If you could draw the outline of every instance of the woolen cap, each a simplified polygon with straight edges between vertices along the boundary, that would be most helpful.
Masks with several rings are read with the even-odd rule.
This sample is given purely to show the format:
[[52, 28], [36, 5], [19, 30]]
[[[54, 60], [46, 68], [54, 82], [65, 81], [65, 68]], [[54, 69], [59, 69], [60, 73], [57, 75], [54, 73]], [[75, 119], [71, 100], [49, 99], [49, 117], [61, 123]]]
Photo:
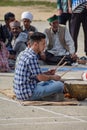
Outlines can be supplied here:
[[19, 21], [15, 20], [15, 21], [10, 22], [10, 27], [20, 27], [21, 26]]
[[32, 23], [33, 17], [33, 15], [29, 12], [23, 12], [21, 16], [22, 21], [24, 19], [29, 19]]

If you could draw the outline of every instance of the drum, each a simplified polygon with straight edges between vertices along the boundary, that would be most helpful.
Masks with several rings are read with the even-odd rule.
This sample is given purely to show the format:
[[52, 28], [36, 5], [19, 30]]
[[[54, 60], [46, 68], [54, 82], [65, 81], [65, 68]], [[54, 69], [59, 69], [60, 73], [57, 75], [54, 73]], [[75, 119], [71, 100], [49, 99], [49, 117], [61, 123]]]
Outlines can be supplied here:
[[74, 98], [75, 98], [80, 101], [85, 99], [86, 97], [87, 99], [87, 81], [77, 80], [67, 80], [69, 81], [65, 81], [65, 85], [68, 90], [71, 97]]

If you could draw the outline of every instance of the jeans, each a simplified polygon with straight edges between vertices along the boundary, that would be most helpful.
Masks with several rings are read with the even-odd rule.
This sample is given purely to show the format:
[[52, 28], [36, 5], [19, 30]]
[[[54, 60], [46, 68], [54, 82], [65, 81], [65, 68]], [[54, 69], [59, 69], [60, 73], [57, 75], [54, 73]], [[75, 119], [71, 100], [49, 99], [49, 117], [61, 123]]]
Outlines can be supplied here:
[[64, 83], [63, 82], [51, 80], [52, 81], [47, 81], [43, 82], [43, 81], [37, 84], [37, 87], [35, 88], [33, 93], [30, 99], [31, 100], [35, 100], [40, 99], [44, 97], [49, 96], [53, 94], [59, 93], [63, 93], [64, 87]]

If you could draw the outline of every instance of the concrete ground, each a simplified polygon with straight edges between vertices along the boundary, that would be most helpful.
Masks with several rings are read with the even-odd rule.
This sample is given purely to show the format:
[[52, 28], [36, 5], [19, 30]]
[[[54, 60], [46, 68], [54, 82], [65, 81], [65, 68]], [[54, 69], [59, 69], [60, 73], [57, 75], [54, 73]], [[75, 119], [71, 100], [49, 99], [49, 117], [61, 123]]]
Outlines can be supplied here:
[[[78, 102], [81, 104], [74, 106], [75, 105], [69, 106], [47, 106], [24, 106], [20, 105], [17, 101], [12, 100], [8, 98], [4, 95], [0, 93], [0, 130], [39, 130], [61, 130], [87, 130], [87, 98], [86, 100]], [[12, 88], [13, 80], [14, 73], [0, 73], [0, 89], [3, 89]], [[83, 56], [84, 54], [83, 47], [84, 49], [83, 42], [83, 33], [82, 29], [81, 29], [79, 37], [79, 43], [78, 54], [79, 56]], [[81, 78], [82, 71], [80, 72], [71, 72], [66, 74], [63, 78]], [[33, 23], [37, 26], [39, 26], [39, 30], [43, 32], [43, 26], [48, 26], [48, 23], [43, 22], [39, 23]], [[42, 23], [43, 25], [42, 27]], [[59, 74], [61, 74], [60, 72]]]

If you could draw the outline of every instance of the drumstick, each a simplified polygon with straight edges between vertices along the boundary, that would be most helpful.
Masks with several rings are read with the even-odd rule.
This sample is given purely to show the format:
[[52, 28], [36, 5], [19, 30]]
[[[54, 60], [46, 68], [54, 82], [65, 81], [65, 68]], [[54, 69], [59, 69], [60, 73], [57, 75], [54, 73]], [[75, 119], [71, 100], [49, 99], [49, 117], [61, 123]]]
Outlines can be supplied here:
[[64, 62], [62, 65], [55, 69], [57, 70], [57, 71], [61, 68], [67, 64], [67, 62]]
[[55, 71], [58, 67], [62, 62], [65, 58], [67, 56], [64, 56], [58, 63], [56, 66]]
[[78, 65], [74, 65], [76, 66], [73, 66], [68, 70], [61, 75], [62, 78], [66, 73], [67, 73], [73, 69], [71, 68], [74, 68]]

